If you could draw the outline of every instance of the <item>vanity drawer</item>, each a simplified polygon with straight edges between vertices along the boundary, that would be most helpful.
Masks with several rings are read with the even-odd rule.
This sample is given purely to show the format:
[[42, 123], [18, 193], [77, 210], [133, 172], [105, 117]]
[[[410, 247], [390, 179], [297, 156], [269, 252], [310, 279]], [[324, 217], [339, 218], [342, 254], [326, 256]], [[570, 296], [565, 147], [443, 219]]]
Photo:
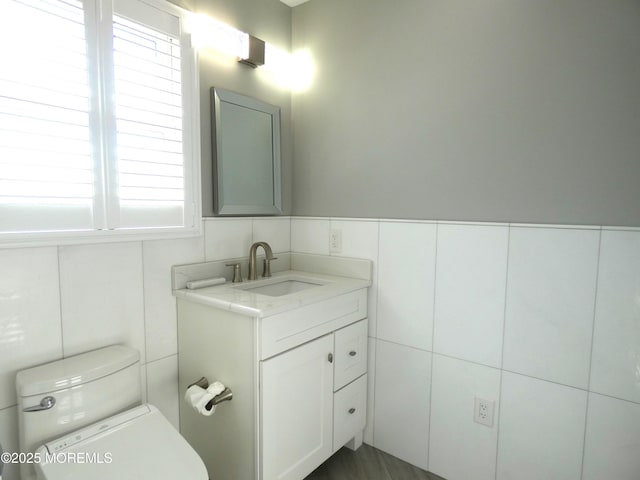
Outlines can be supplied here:
[[367, 371], [368, 320], [365, 319], [341, 329], [335, 332], [334, 343], [335, 366], [334, 369], [334, 391], [338, 390]]
[[362, 289], [278, 314], [260, 319], [260, 330], [259, 334], [260, 348], [260, 359], [262, 360], [341, 328], [367, 316], [367, 289]]
[[366, 422], [366, 405], [367, 383], [367, 375], [365, 374], [334, 394], [334, 398], [333, 451], [335, 452], [343, 446], [359, 432], [364, 429]]

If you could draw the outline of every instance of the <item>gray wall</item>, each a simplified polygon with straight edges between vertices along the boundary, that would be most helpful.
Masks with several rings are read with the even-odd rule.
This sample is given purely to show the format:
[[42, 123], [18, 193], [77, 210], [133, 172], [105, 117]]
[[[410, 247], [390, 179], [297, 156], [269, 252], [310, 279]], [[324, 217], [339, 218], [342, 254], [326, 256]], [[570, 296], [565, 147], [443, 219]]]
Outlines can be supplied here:
[[[290, 91], [278, 86], [267, 78], [257, 69], [252, 69], [214, 51], [200, 51], [200, 74], [201, 124], [203, 216], [213, 216], [211, 129], [210, 87], [216, 86], [257, 98], [265, 102], [280, 106], [281, 110], [281, 152], [282, 158], [283, 212], [290, 215], [292, 206], [292, 153], [291, 98]], [[291, 9], [277, 0], [174, 0], [179, 4], [192, 11], [203, 13], [253, 35], [279, 48], [289, 51], [291, 47]]]
[[316, 77], [311, 90], [293, 96], [294, 151], [293, 214], [302, 215], [620, 225], [640, 225], [640, 0], [313, 0], [293, 9], [293, 48], [309, 48], [316, 62]]

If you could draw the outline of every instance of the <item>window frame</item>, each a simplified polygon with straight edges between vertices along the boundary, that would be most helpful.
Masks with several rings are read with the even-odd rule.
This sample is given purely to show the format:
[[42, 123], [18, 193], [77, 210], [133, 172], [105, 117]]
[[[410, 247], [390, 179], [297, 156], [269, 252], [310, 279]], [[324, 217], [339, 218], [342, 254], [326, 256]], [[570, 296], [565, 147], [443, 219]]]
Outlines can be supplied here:
[[[182, 226], [168, 227], [113, 228], [97, 228], [76, 230], [42, 231], [0, 233], [0, 248], [63, 245], [168, 239], [197, 236], [202, 233], [202, 219], [200, 167], [201, 159], [200, 132], [200, 106], [198, 64], [198, 52], [192, 45], [189, 18], [189, 12], [165, 0], [136, 0], [141, 3], [177, 17], [180, 27], [183, 115], [184, 222]], [[113, 59], [111, 54], [104, 55], [104, 49], [112, 49], [112, 20], [115, 0], [104, 2], [100, 0], [81, 0], [84, 7], [88, 70], [92, 98], [89, 123], [93, 132], [96, 124], [108, 125], [107, 129], [99, 134], [102, 138], [115, 137], [115, 100], [107, 96], [114, 91]], [[94, 156], [94, 170], [105, 168], [116, 170], [114, 154], [104, 152], [105, 145], [100, 141], [101, 155]], [[104, 190], [113, 188], [113, 181], [109, 184], [103, 181], [94, 191], [94, 205], [104, 204], [116, 196], [105, 195]], [[95, 223], [104, 226], [109, 224], [109, 209], [99, 208], [93, 215], [102, 215], [102, 219]], [[112, 148], [116, 143], [112, 138], [106, 148]], [[96, 134], [92, 133], [92, 143], [96, 141]], [[95, 90], [97, 84], [107, 86]], [[94, 109], [96, 102], [104, 105]], [[100, 76], [99, 71], [107, 72]]]

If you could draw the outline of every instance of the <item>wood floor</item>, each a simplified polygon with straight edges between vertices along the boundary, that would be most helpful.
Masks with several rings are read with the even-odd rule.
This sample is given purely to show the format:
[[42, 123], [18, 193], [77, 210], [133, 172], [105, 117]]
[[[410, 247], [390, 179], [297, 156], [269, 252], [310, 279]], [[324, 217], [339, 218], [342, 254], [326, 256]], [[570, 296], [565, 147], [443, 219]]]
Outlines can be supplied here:
[[420, 469], [386, 453], [364, 444], [356, 451], [349, 450], [345, 447], [340, 450], [308, 476], [306, 480], [445, 480], [440, 477]]

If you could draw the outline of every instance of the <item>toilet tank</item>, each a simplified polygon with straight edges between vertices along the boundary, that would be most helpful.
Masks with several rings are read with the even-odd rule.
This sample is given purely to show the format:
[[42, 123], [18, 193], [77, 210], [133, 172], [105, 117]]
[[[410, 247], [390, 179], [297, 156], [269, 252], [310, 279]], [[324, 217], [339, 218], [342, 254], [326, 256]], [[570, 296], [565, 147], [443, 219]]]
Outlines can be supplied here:
[[[44, 443], [64, 434], [135, 406], [141, 404], [141, 385], [139, 355], [137, 350], [122, 345], [114, 345], [78, 355], [18, 372], [16, 379], [16, 386], [18, 398], [19, 444], [21, 452], [32, 452]], [[51, 405], [51, 400], [45, 397], [53, 397], [55, 403], [50, 408], [40, 409], [41, 405]], [[37, 411], [24, 411], [31, 408]]]

